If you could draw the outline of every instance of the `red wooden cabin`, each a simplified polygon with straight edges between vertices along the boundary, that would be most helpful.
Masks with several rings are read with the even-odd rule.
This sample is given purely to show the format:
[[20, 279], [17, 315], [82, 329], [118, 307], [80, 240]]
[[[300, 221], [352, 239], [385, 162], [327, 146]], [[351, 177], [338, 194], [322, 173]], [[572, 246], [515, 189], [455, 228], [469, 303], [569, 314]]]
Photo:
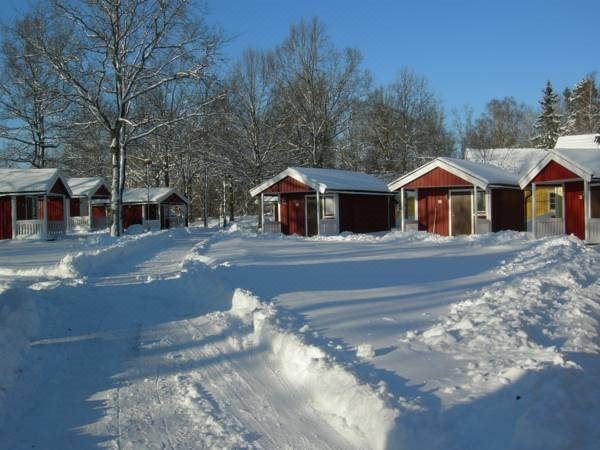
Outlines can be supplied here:
[[363, 173], [339, 170], [310, 168], [289, 168], [249, 191], [253, 197], [260, 195], [261, 203], [261, 222], [263, 232], [280, 232], [287, 235], [297, 234], [302, 236], [325, 235], [333, 235], [346, 231], [357, 233], [365, 233], [390, 230], [394, 222], [393, 213], [393, 200], [385, 183], [374, 177]]
[[57, 169], [0, 169], [0, 239], [32, 238], [37, 239], [54, 239], [64, 235], [67, 227], [67, 209], [66, 205], [71, 196], [71, 192], [66, 182]]
[[106, 182], [100, 177], [86, 177], [84, 178], [69, 178], [68, 183], [72, 193], [72, 197], [69, 204], [69, 230], [74, 231], [78, 230], [89, 231], [101, 230], [108, 227], [108, 208], [110, 201], [110, 191]]
[[492, 232], [508, 229], [524, 230], [523, 196], [518, 184], [518, 177], [498, 167], [452, 158], [440, 157], [397, 179], [389, 185], [390, 190], [398, 193], [398, 227], [402, 230], [420, 230], [443, 235], [459, 235]]
[[[520, 180], [521, 188], [531, 193], [530, 197], [534, 199], [531, 206], [532, 230], [535, 236], [539, 237], [551, 235], [572, 234], [583, 240], [592, 243], [600, 243], [600, 149], [596, 148], [585, 149], [557, 149], [549, 150], [547, 155], [526, 173]], [[551, 217], [539, 216], [538, 211], [542, 200], [536, 192], [549, 186], [555, 186], [562, 195], [554, 196], [554, 202], [560, 202], [555, 209], [559, 212]]]
[[143, 228], [150, 230], [158, 230], [184, 226], [188, 226], [188, 212], [189, 200], [182, 194], [174, 189], [165, 187], [153, 187], [151, 188], [126, 188], [123, 194], [123, 206], [122, 213], [123, 229], [126, 229], [133, 225], [142, 225]]

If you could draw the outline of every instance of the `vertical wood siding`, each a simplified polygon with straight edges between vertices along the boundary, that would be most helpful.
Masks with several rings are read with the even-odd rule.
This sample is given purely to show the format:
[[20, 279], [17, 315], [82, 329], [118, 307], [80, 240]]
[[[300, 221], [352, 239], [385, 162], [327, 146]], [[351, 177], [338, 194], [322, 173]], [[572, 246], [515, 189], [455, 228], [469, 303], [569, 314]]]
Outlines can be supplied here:
[[583, 198], [583, 182], [571, 182], [565, 184], [565, 232], [568, 234], [573, 234], [580, 239], [585, 239], [584, 201]]
[[433, 169], [427, 173], [404, 186], [407, 189], [415, 188], [438, 187], [457, 187], [472, 186], [469, 182], [439, 167]]
[[281, 195], [281, 229], [283, 234], [290, 235], [295, 234], [303, 236], [306, 234], [305, 229], [305, 198], [304, 194], [295, 194], [285, 194]]
[[558, 163], [554, 161], [550, 161], [535, 177], [535, 178], [531, 181], [535, 183], [547, 181], [553, 181], [579, 178], [579, 176], [575, 174]]
[[66, 188], [60, 179], [58, 179], [55, 183], [50, 192], [56, 194], [68, 196], [68, 192]]
[[525, 231], [525, 213], [524, 209], [525, 201], [523, 191], [515, 189], [494, 189], [492, 192], [492, 231], [495, 232], [505, 230]]
[[306, 193], [315, 191], [312, 188], [297, 180], [288, 176], [263, 191], [265, 193]]
[[390, 230], [391, 226], [394, 222], [394, 216], [393, 199], [382, 195], [363, 195], [339, 194], [339, 220], [340, 232], [349, 231], [356, 233], [364, 233]]
[[440, 188], [427, 188], [418, 190], [418, 226], [420, 230], [447, 236], [449, 235], [448, 201], [448, 189]]
[[48, 214], [47, 221], [64, 221], [64, 206], [62, 197], [48, 197], [47, 202], [48, 210]]
[[11, 197], [0, 197], [0, 239], [12, 239], [12, 232]]
[[80, 203], [80, 199], [78, 198], [71, 198], [70, 201], [70, 216], [74, 217], [81, 216]]
[[142, 224], [143, 219], [142, 218], [142, 205], [124, 205], [122, 208], [122, 216], [123, 228], [126, 229], [130, 226], [136, 224]]

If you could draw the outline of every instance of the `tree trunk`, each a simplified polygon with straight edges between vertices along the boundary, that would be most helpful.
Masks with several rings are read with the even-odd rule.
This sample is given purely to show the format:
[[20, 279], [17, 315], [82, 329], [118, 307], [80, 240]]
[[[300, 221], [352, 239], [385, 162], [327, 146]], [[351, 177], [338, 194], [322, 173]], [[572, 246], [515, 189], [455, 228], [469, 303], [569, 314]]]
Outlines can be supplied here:
[[120, 236], [122, 228], [121, 219], [121, 207], [122, 197], [119, 192], [120, 184], [120, 172], [119, 168], [120, 158], [120, 146], [118, 140], [118, 132], [113, 132], [113, 135], [111, 139], [110, 149], [111, 159], [112, 181], [111, 186], [111, 229], [110, 227], [111, 236]]

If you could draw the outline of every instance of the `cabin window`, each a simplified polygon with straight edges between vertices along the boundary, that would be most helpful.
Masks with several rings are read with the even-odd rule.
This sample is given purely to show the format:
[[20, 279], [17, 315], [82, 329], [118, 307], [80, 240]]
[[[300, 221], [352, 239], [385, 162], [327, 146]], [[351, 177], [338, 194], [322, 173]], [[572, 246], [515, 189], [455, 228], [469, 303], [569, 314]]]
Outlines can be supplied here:
[[[20, 197], [17, 201], [17, 220], [33, 220], [38, 219], [38, 198], [34, 197]], [[40, 197], [40, 203], [44, 200]]]
[[416, 191], [405, 191], [405, 219], [413, 221], [416, 220]]
[[556, 213], [557, 207], [557, 196], [556, 192], [548, 192], [548, 206], [549, 212], [554, 213]]
[[321, 212], [322, 218], [335, 218], [335, 201], [334, 196], [325, 196], [321, 198]]
[[266, 221], [273, 222], [277, 222], [278, 220], [278, 203], [274, 202], [265, 202], [264, 205], [264, 216]]
[[158, 220], [158, 205], [154, 204], [147, 204], [146, 206], [145, 204], [146, 210], [146, 220]]
[[591, 186], [590, 191], [590, 200], [591, 218], [600, 218], [600, 184], [595, 186]]
[[477, 189], [476, 194], [476, 201], [477, 215], [480, 216], [486, 216], [487, 214], [486, 201], [486, 192], [483, 190]]

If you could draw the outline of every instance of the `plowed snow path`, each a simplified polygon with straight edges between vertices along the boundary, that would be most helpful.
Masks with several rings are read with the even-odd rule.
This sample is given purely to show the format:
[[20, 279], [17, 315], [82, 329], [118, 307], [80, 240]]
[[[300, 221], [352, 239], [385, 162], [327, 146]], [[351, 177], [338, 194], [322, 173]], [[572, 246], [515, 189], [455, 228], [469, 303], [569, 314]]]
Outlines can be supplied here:
[[168, 448], [315, 448], [348, 448], [353, 446], [330, 427], [311, 407], [304, 392], [287, 384], [272, 365], [263, 349], [239, 350], [231, 338], [232, 327], [223, 316], [210, 312], [229, 309], [230, 294], [213, 280], [180, 274], [182, 259], [194, 245], [207, 238], [208, 233], [194, 232], [159, 236], [147, 246], [137, 246], [117, 265], [95, 267], [84, 285], [63, 285], [34, 292], [40, 305], [41, 327], [38, 338], [34, 339], [17, 381], [8, 396], [7, 415], [0, 429], [0, 448], [5, 449]]

